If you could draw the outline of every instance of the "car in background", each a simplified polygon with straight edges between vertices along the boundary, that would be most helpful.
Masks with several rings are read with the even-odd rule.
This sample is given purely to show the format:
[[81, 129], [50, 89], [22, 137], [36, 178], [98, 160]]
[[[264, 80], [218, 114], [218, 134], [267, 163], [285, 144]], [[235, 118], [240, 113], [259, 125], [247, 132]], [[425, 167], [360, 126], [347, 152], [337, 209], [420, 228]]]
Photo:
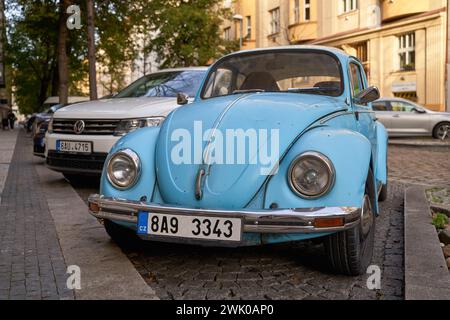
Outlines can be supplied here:
[[[191, 104], [175, 109], [161, 126], [144, 128], [131, 133], [120, 139], [109, 153], [100, 184], [100, 193], [89, 196], [89, 209], [91, 214], [101, 220], [111, 238], [120, 242], [131, 235], [150, 241], [176, 242], [209, 246], [245, 246], [322, 238], [332, 270], [349, 275], [365, 274], [372, 258], [375, 232], [375, 217], [382, 211], [378, 202], [386, 198], [387, 170], [386, 164], [387, 134], [382, 124], [377, 121], [370, 103], [379, 98], [378, 88], [369, 86], [362, 63], [339, 49], [317, 46], [288, 46], [236, 52], [220, 59], [210, 68], [204, 84]], [[267, 161], [269, 144], [273, 161]]]
[[372, 103], [372, 107], [376, 113], [377, 119], [385, 126], [390, 137], [421, 136], [430, 136], [442, 140], [450, 138], [450, 113], [432, 111], [411, 101], [405, 99], [399, 98], [383, 97]]
[[[59, 96], [51, 96], [46, 99], [40, 109], [44, 112], [34, 113], [28, 117], [25, 123], [25, 128], [28, 132], [32, 132], [33, 137], [36, 131], [36, 127], [41, 120], [45, 120], [51, 117], [51, 115], [58, 109], [52, 107], [59, 105]], [[68, 96], [68, 104], [71, 104], [79, 102], [84, 102], [89, 100], [89, 97], [79, 96]]]
[[54, 112], [63, 107], [63, 104], [56, 104], [49, 108], [46, 112], [40, 113], [35, 115], [35, 119], [32, 127], [33, 145], [33, 154], [36, 156], [45, 158], [45, 135], [47, 131], [49, 123]]
[[46, 136], [46, 146], [45, 155], [48, 168], [62, 173], [71, 182], [83, 181], [85, 175], [100, 176], [105, 161], [108, 153], [114, 144], [123, 136], [130, 132], [143, 127], [159, 126], [170, 112], [179, 106], [177, 102], [178, 93], [185, 101], [190, 97], [194, 97], [203, 80], [207, 67], [195, 67], [193, 68], [181, 68], [164, 70], [147, 75], [137, 80], [110, 98], [97, 100], [62, 108], [55, 112], [49, 124]]

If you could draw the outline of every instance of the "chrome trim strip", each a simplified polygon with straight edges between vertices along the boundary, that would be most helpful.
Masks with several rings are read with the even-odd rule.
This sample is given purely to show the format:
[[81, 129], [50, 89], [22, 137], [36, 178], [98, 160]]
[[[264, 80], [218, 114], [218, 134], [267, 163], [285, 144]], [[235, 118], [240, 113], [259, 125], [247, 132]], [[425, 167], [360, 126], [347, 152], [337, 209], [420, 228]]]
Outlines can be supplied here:
[[[142, 202], [106, 197], [96, 194], [90, 196], [88, 200], [90, 205], [95, 205], [99, 208], [98, 212], [89, 211], [93, 216], [100, 219], [108, 219], [126, 222], [137, 223], [138, 215], [138, 211], [144, 211], [164, 214], [187, 215], [192, 215], [210, 217], [233, 217], [243, 219], [244, 227], [243, 232], [269, 233], [308, 233], [333, 232], [345, 230], [353, 227], [360, 223], [361, 209], [354, 207], [333, 207], [278, 209], [270, 210], [224, 210], [208, 209], [188, 208], [173, 206], [163, 206], [156, 204], [147, 204]], [[344, 218], [344, 225], [339, 227], [330, 227], [318, 228], [313, 225], [316, 218]]]

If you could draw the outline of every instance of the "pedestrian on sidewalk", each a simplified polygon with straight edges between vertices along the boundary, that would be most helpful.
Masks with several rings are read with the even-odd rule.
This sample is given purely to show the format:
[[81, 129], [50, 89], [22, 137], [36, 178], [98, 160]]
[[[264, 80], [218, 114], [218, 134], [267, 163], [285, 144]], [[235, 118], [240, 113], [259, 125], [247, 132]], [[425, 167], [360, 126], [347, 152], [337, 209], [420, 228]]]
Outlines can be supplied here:
[[8, 107], [4, 105], [0, 105], [0, 117], [3, 130], [5, 130], [9, 129], [8, 118], [8, 113], [9, 109]]
[[15, 120], [16, 122], [17, 118], [12, 110], [11, 108], [8, 114], [8, 118], [9, 124], [10, 129], [13, 130], [15, 125]]

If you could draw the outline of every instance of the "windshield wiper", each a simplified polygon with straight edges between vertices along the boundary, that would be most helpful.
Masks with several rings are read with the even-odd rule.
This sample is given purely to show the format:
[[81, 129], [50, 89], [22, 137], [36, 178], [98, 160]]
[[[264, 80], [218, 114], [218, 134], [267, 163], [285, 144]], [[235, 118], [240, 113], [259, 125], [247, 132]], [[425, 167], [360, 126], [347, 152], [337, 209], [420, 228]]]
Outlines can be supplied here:
[[265, 90], [263, 89], [248, 89], [244, 90], [235, 90], [231, 93], [235, 94], [250, 93], [265, 92]]
[[324, 87], [311, 87], [309, 88], [292, 88], [285, 91], [288, 92], [299, 93], [318, 92], [335, 92], [340, 90], [336, 88]]

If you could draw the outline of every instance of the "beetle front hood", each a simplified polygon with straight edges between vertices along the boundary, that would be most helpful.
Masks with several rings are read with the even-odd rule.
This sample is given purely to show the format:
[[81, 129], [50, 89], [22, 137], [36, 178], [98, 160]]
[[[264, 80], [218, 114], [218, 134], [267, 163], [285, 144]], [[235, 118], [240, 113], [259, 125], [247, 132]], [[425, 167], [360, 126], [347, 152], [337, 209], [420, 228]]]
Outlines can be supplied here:
[[[317, 120], [329, 114], [347, 108], [340, 99], [325, 96], [290, 93], [253, 93], [213, 98], [182, 107], [171, 113], [162, 126], [156, 150], [156, 168], [159, 190], [166, 203], [193, 207], [226, 208], [231, 209], [245, 207], [263, 184], [269, 172], [277, 167], [279, 158], [287, 151], [298, 135]], [[204, 169], [206, 173], [203, 179], [197, 180], [199, 169]], [[197, 182], [202, 192], [202, 199], [196, 199]]]

